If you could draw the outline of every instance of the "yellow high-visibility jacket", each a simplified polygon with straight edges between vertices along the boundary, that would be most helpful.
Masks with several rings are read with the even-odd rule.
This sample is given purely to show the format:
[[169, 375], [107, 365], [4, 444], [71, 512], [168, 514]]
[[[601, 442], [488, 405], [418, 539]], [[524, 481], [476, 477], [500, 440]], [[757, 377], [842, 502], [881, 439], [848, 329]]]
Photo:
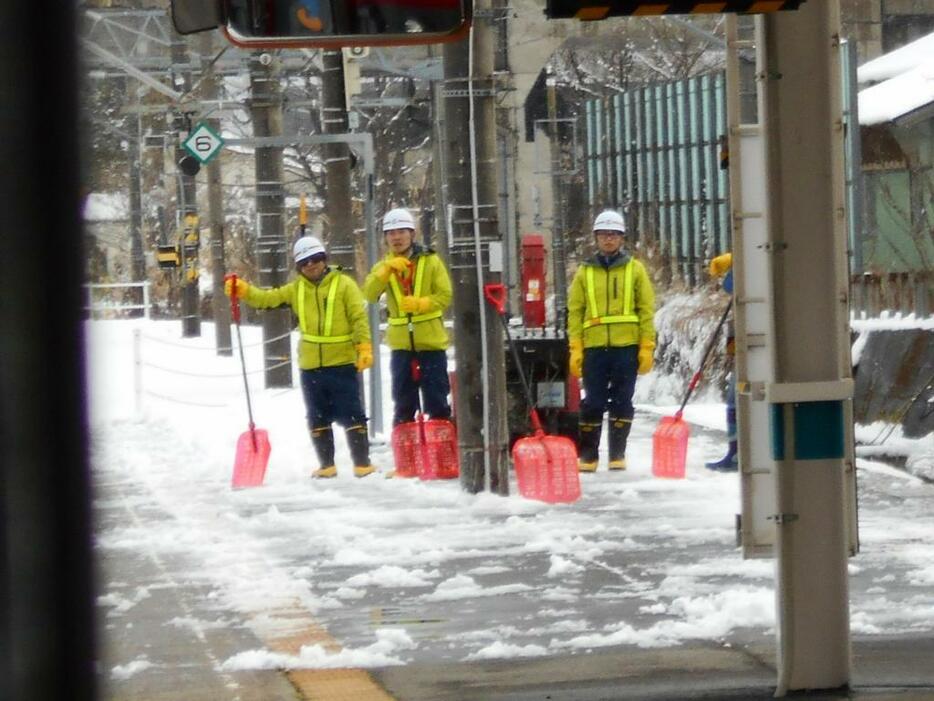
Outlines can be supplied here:
[[287, 303], [299, 319], [300, 338], [298, 344], [298, 357], [299, 367], [306, 370], [352, 364], [356, 359], [355, 346], [360, 343], [369, 343], [371, 338], [365, 302], [361, 291], [355, 280], [338, 268], [331, 268], [317, 284], [301, 275], [281, 287], [269, 288], [250, 287], [244, 301], [255, 308], [274, 308]]
[[584, 348], [607, 347], [618, 347], [655, 342], [654, 315], [654, 291], [645, 267], [640, 261], [623, 254], [606, 266], [596, 257], [582, 263], [576, 272], [568, 293], [568, 340], [582, 340]]
[[[425, 313], [411, 315], [415, 350], [445, 350], [449, 344], [448, 334], [443, 324], [443, 313], [450, 306], [453, 296], [451, 280], [444, 262], [434, 251], [414, 244], [410, 255], [410, 267], [399, 276], [394, 271], [385, 283], [371, 270], [363, 285], [363, 293], [367, 301], [375, 304], [387, 289], [388, 328], [386, 338], [387, 344], [394, 350], [411, 350], [412, 342], [409, 331], [409, 315], [400, 311], [401, 298], [408, 295], [430, 298], [429, 310]], [[384, 258], [389, 259], [396, 255], [390, 252]]]

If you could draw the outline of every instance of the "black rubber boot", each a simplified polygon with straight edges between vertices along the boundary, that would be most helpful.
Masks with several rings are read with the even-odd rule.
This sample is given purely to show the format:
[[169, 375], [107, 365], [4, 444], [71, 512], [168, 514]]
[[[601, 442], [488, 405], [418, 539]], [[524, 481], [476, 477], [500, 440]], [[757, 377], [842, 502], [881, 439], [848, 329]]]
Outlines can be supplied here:
[[599, 446], [602, 432], [602, 422], [598, 423], [594, 423], [586, 422], [582, 420], [579, 424], [579, 471], [586, 472], [593, 472], [597, 469], [598, 461]]
[[369, 443], [366, 424], [348, 427], [346, 430], [346, 437], [348, 445], [354, 465], [354, 474], [358, 477], [363, 477], [372, 473], [376, 469], [370, 464], [369, 451]]
[[624, 470], [626, 467], [625, 455], [628, 437], [632, 426], [632, 419], [613, 419], [611, 418], [609, 422], [609, 433], [608, 437], [609, 445], [609, 470]]
[[312, 473], [312, 476], [316, 478], [330, 478], [336, 476], [336, 469], [334, 459], [335, 450], [333, 433], [331, 427], [327, 426], [310, 430], [313, 446], [319, 462], [319, 468]]

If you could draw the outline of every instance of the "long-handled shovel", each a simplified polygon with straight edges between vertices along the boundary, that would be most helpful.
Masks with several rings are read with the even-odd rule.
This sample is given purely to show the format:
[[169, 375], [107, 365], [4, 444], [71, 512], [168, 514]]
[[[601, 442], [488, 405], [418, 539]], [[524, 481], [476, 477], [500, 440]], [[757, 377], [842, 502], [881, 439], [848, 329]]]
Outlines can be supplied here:
[[687, 445], [690, 434], [689, 425], [682, 418], [684, 408], [702, 376], [707, 359], [732, 306], [731, 297], [707, 345], [700, 366], [693, 376], [679, 409], [674, 416], [663, 417], [659, 423], [653, 436], [653, 450], [652, 473], [657, 477], [681, 479], [685, 476]]
[[529, 408], [529, 415], [534, 435], [517, 440], [511, 450], [520, 494], [527, 498], [553, 503], [576, 501], [581, 495], [578, 467], [578, 455], [573, 441], [566, 437], [546, 435], [539, 419], [528, 381], [525, 376], [518, 350], [512, 338], [505, 314], [506, 289], [503, 284], [491, 283], [484, 286], [484, 294], [488, 302], [495, 308], [502, 323], [517, 369]]
[[262, 485], [271, 449], [267, 431], [263, 429], [256, 429], [254, 423], [240, 327], [240, 307], [237, 295], [237, 275], [229, 275], [224, 278], [232, 280], [231, 305], [231, 314], [235, 325], [245, 389], [249, 421], [249, 429], [240, 435], [237, 444], [232, 481], [232, 488], [237, 489]]
[[[410, 373], [416, 387], [416, 414], [415, 421], [399, 424], [392, 429], [392, 445], [397, 477], [418, 477], [424, 480], [457, 478], [459, 474], [459, 459], [456, 430], [452, 421], [441, 419], [427, 419], [422, 411], [420, 394], [421, 370], [416, 351], [412, 314], [408, 314], [408, 332], [412, 355]], [[412, 275], [405, 282], [406, 292], [410, 292]]]

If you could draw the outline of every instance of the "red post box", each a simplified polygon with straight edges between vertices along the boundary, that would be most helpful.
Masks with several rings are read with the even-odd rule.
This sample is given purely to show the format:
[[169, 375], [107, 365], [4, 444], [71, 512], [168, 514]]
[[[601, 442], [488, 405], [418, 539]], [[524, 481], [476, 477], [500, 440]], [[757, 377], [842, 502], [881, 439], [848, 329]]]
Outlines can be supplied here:
[[536, 234], [527, 234], [522, 237], [521, 244], [521, 276], [524, 325], [528, 328], [543, 328], [545, 324], [545, 306], [546, 284], [545, 249], [543, 236]]

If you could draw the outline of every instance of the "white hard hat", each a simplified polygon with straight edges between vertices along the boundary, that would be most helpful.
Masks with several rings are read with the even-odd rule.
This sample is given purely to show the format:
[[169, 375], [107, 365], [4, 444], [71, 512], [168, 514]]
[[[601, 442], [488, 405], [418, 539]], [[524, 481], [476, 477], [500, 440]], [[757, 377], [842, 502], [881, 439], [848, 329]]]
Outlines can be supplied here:
[[401, 208], [395, 208], [386, 213], [383, 219], [383, 232], [395, 229], [415, 229], [415, 222], [413, 216], [407, 209]]
[[326, 254], [325, 248], [319, 239], [311, 236], [305, 236], [298, 239], [294, 245], [293, 250], [294, 261], [297, 263], [307, 259], [317, 254]]
[[612, 210], [605, 210], [598, 215], [594, 221], [592, 231], [605, 230], [617, 231], [621, 233], [625, 233], [626, 229], [624, 220], [621, 214]]

